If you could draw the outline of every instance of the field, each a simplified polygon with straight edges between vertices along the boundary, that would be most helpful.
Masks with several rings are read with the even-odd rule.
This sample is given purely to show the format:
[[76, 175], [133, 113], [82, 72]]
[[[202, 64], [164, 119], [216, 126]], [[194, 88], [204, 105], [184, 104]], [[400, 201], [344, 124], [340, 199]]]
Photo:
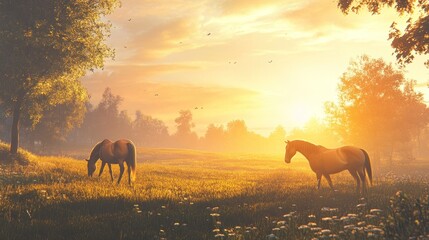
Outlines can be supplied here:
[[[125, 174], [120, 186], [110, 182], [107, 169], [100, 177], [86, 177], [86, 162], [66, 157], [40, 157], [21, 151], [21, 158], [30, 160], [25, 164], [0, 164], [0, 239], [299, 239], [407, 239], [414, 236], [424, 240], [429, 230], [427, 176], [428, 164], [415, 163], [375, 172], [374, 185], [365, 196], [356, 194], [354, 182], [346, 172], [332, 176], [337, 192], [330, 191], [322, 179], [322, 189], [317, 192], [315, 175], [309, 169], [308, 162], [295, 157], [290, 165], [285, 165], [282, 155], [274, 156], [235, 154], [224, 154], [172, 149], [138, 149], [139, 160], [136, 184], [128, 187]], [[5, 146], [0, 144], [0, 158], [6, 158]], [[114, 176], [118, 177], [119, 167], [113, 165]]]

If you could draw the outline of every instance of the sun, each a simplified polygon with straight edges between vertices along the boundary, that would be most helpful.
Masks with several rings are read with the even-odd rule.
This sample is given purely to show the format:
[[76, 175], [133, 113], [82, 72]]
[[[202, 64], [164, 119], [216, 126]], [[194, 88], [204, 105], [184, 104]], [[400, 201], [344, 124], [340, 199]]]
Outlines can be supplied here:
[[291, 119], [297, 126], [301, 127], [305, 125], [311, 118], [316, 116], [317, 115], [310, 106], [300, 103], [301, 104], [296, 104], [292, 106], [291, 113]]

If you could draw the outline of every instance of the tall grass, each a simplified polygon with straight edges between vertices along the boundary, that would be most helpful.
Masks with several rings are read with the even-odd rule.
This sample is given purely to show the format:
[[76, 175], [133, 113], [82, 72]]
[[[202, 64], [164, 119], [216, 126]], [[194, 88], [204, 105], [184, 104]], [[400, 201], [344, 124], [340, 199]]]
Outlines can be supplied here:
[[[137, 182], [132, 188], [123, 181], [119, 186], [111, 182], [107, 172], [101, 177], [87, 178], [86, 173], [86, 162], [64, 157], [40, 157], [32, 155], [26, 166], [6, 164], [0, 166], [0, 239], [247, 239], [395, 239], [403, 239], [427, 234], [428, 214], [427, 179], [425, 175], [418, 177], [414, 176], [387, 174], [377, 177], [376, 185], [370, 189], [366, 196], [356, 195], [353, 179], [345, 173], [333, 176], [333, 180], [338, 191], [332, 192], [326, 187], [316, 192], [316, 180], [305, 161], [294, 161], [290, 166], [283, 163], [281, 157], [205, 153], [171, 149], [151, 151], [137, 166]], [[113, 165], [114, 173], [118, 174], [118, 167]], [[141, 149], [140, 156], [146, 154]]]

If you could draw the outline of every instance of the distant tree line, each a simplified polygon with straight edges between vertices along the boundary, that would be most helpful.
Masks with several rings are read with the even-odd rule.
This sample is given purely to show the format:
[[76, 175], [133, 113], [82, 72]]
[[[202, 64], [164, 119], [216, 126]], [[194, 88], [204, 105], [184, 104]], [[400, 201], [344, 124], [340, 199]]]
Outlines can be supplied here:
[[[412, 160], [416, 157], [424, 157], [429, 155], [429, 112], [422, 95], [414, 90], [415, 81], [405, 79], [403, 70], [399, 70], [379, 59], [373, 59], [367, 56], [361, 56], [353, 61], [342, 76], [338, 85], [338, 100], [334, 102], [326, 102], [326, 119], [312, 119], [302, 128], [294, 129], [287, 133], [281, 125], [275, 128], [269, 136], [263, 136], [248, 129], [244, 120], [233, 120], [223, 125], [210, 124], [203, 135], [198, 136], [194, 129], [194, 124], [191, 110], [183, 110], [178, 112], [175, 129], [168, 129], [164, 122], [137, 110], [132, 117], [124, 110], [119, 110], [123, 98], [113, 94], [109, 87], [105, 90], [99, 103], [94, 106], [87, 101], [83, 104], [67, 102], [44, 109], [37, 124], [29, 119], [23, 119], [23, 145], [28, 148], [37, 150], [44, 153], [56, 152], [60, 149], [87, 148], [104, 138], [114, 139], [123, 138], [130, 138], [140, 147], [157, 147], [188, 148], [212, 151], [278, 153], [284, 152], [284, 139], [303, 139], [329, 147], [335, 147], [341, 145], [354, 145], [362, 147], [369, 151], [376, 164], [381, 161], [390, 162], [396, 159], [407, 161]], [[9, 141], [9, 130], [13, 119], [0, 107], [0, 129], [1, 139]]]
[[[170, 133], [164, 122], [138, 111], [131, 117], [126, 110], [120, 110], [120, 105], [123, 100], [121, 96], [113, 94], [110, 88], [106, 88], [99, 103], [95, 107], [87, 101], [84, 111], [73, 105], [63, 105], [47, 110], [37, 125], [33, 125], [28, 121], [22, 131], [22, 143], [24, 147], [37, 151], [50, 153], [66, 149], [88, 147], [105, 138], [113, 139], [126, 138], [132, 139], [140, 147], [165, 147], [199, 149], [213, 151], [258, 152], [264, 152], [283, 151], [286, 133], [282, 126], [278, 126], [267, 138], [249, 130], [244, 120], [232, 120], [226, 126], [210, 124], [203, 136], [199, 137], [194, 130], [195, 125], [191, 110], [179, 110], [179, 116], [175, 119], [176, 129]], [[8, 141], [9, 126], [12, 120], [1, 113], [0, 133], [3, 140]]]

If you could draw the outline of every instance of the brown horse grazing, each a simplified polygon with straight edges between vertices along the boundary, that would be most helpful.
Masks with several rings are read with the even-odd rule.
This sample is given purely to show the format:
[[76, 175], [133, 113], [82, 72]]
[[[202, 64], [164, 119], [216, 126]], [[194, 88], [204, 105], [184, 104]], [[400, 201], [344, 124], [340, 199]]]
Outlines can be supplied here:
[[87, 158], [88, 177], [89, 175], [91, 178], [96, 169], [96, 162], [101, 158], [102, 164], [99, 174], [100, 177], [107, 162], [112, 182], [113, 181], [113, 177], [111, 168], [111, 164], [119, 164], [120, 168], [120, 173], [119, 178], [117, 183], [119, 184], [121, 180], [124, 170], [124, 162], [126, 163], [128, 168], [129, 184], [131, 185], [135, 180], [136, 156], [136, 149], [133, 143], [129, 140], [122, 139], [115, 142], [105, 139], [95, 145], [91, 152], [89, 161]]
[[366, 193], [366, 173], [367, 173], [372, 186], [372, 171], [369, 157], [366, 151], [362, 149], [350, 146], [345, 146], [334, 149], [328, 149], [322, 146], [313, 144], [302, 140], [297, 140], [293, 141], [286, 141], [285, 163], [290, 163], [292, 158], [296, 153], [297, 151], [304, 155], [309, 162], [311, 169], [316, 173], [318, 184], [318, 189], [320, 189], [321, 180], [322, 174], [326, 179], [332, 190], [334, 188], [329, 174], [334, 174], [347, 169], [356, 181], [357, 185], [356, 191], [359, 192], [361, 183], [362, 181], [362, 191]]

